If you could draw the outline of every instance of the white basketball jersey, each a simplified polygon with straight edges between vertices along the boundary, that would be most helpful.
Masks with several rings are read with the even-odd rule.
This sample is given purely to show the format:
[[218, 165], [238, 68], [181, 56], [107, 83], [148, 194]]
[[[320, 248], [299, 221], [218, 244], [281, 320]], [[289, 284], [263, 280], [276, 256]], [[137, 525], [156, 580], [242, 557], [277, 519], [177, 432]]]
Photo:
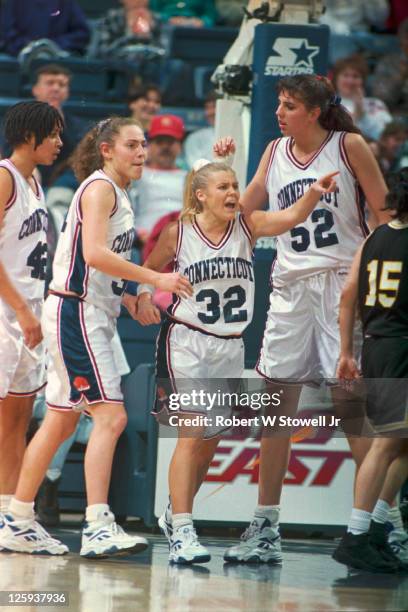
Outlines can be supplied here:
[[6, 168], [13, 177], [13, 193], [5, 208], [5, 213], [2, 226], [0, 230], [0, 259], [15, 288], [27, 299], [40, 299], [44, 297], [44, 287], [47, 259], [47, 242], [46, 233], [48, 220], [43, 191], [33, 175], [36, 193], [28, 182], [9, 159], [5, 159], [0, 162], [0, 167]]
[[110, 276], [87, 265], [83, 255], [81, 197], [86, 187], [91, 183], [98, 180], [108, 181], [114, 189], [116, 201], [110, 217], [106, 244], [109, 249], [123, 258], [129, 260], [135, 233], [133, 213], [126, 191], [120, 188], [101, 170], [97, 170], [86, 179], [79, 187], [74, 196], [66, 217], [58, 243], [53, 264], [53, 280], [50, 287], [53, 291], [62, 292], [70, 291], [75, 293], [86, 301], [104, 310], [113, 316], [118, 316], [120, 312], [121, 301], [127, 282], [119, 278]]
[[193, 296], [186, 298], [178, 297], [169, 308], [169, 313], [173, 318], [205, 332], [220, 336], [240, 335], [251, 321], [253, 313], [254, 299], [254, 271], [253, 267], [251, 237], [249, 229], [241, 215], [237, 214], [234, 220], [230, 222], [221, 241], [216, 245], [207, 238], [199, 226], [199, 217], [191, 223], [179, 223], [178, 240], [175, 269], [188, 278], [194, 289]]
[[277, 255], [272, 270], [273, 285], [279, 286], [333, 268], [348, 268], [357, 249], [368, 232], [364, 215], [364, 197], [348, 159], [344, 144], [346, 133], [333, 131], [328, 134], [318, 150], [308, 162], [304, 164], [297, 160], [293, 152], [293, 139], [288, 137], [277, 139], [273, 144], [266, 179], [266, 188], [269, 194], [269, 206], [271, 210], [282, 210], [292, 206], [317, 179], [331, 172], [339, 170], [340, 174], [336, 176], [337, 192], [329, 194], [324, 194], [315, 209], [304, 223], [277, 237]]

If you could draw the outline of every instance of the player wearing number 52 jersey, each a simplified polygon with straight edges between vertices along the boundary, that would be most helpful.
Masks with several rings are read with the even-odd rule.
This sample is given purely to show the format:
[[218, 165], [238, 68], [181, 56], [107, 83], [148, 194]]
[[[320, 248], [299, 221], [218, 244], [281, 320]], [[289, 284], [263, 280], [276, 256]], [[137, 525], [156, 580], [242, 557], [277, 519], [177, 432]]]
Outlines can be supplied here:
[[[288, 210], [313, 180], [329, 168], [339, 170], [336, 192], [323, 196], [307, 220], [277, 238], [277, 257], [272, 267], [270, 304], [257, 369], [259, 373], [269, 381], [271, 390], [279, 391], [285, 381], [302, 383], [334, 378], [339, 347], [338, 316], [340, 293], [354, 254], [367, 232], [360, 192], [365, 194], [373, 227], [389, 216], [382, 211], [386, 189], [381, 173], [369, 148], [354, 125], [351, 117], [341, 105], [329, 79], [315, 75], [298, 75], [281, 79], [278, 84], [279, 101], [276, 116], [282, 136], [268, 145], [257, 170], [241, 199], [245, 214], [268, 202], [271, 210]], [[225, 561], [267, 561], [280, 559], [278, 526], [280, 495], [289, 460], [290, 436], [271, 436], [264, 430], [261, 442], [261, 459], [258, 506], [251, 526], [240, 544], [226, 551]], [[285, 394], [279, 409], [291, 414], [296, 411], [301, 386], [285, 385]], [[369, 443], [366, 439], [349, 436], [354, 459], [360, 463]], [[265, 525], [273, 531], [276, 555], [272, 549], [265, 550], [263, 543]], [[227, 153], [231, 143], [223, 139], [217, 146], [219, 155]], [[339, 390], [333, 390], [333, 396], [339, 397]]]
[[[192, 521], [193, 500], [205, 476], [224, 426], [221, 420], [229, 414], [230, 407], [214, 404], [209, 412], [205, 403], [194, 402], [194, 393], [237, 392], [234, 380], [242, 376], [244, 365], [244, 348], [241, 335], [252, 319], [254, 296], [254, 275], [252, 261], [252, 246], [259, 236], [281, 234], [306, 219], [322, 195], [334, 192], [336, 185], [332, 173], [313, 183], [290, 209], [274, 212], [256, 211], [245, 217], [238, 212], [239, 191], [235, 174], [227, 164], [200, 160], [187, 178], [183, 209], [178, 224], [171, 224], [164, 229], [155, 248], [145, 262], [145, 266], [160, 270], [173, 259], [179, 272], [188, 278], [194, 290], [193, 295], [179, 296], [168, 310], [168, 318], [162, 326], [157, 345], [157, 392], [156, 411], [160, 422], [178, 426], [179, 439], [169, 468], [170, 497], [172, 502], [158, 522], [169, 540], [171, 562], [178, 564], [209, 561], [209, 553], [197, 540]], [[149, 288], [142, 285], [139, 289], [138, 319], [143, 325], [160, 321], [159, 310], [152, 304]], [[208, 423], [191, 427], [182, 420], [186, 414], [210, 418]], [[191, 402], [175, 405], [172, 400], [175, 395], [190, 396]]]
[[37, 164], [49, 165], [54, 162], [62, 145], [60, 135], [63, 125], [62, 119], [57, 111], [47, 104], [39, 102], [24, 102], [11, 107], [6, 114], [4, 123], [5, 137], [13, 151], [9, 159], [0, 161], [0, 450], [0, 513], [6, 511], [10, 499], [15, 490], [24, 450], [26, 429], [31, 415], [33, 401], [36, 393], [45, 383], [44, 354], [40, 321], [43, 300], [47, 250], [46, 238], [47, 214], [42, 189], [33, 175]]

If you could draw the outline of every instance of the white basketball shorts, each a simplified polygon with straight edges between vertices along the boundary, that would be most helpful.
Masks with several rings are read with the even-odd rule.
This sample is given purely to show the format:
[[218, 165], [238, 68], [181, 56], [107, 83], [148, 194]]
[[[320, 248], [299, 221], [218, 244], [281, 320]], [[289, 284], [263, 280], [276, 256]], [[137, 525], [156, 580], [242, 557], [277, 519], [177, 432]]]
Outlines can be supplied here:
[[75, 297], [63, 297], [51, 294], [46, 300], [43, 311], [42, 325], [48, 356], [48, 383], [46, 389], [46, 401], [49, 408], [61, 411], [77, 409], [102, 402], [123, 404], [123, 397], [120, 385], [121, 377], [116, 357], [115, 343], [116, 327], [116, 318], [110, 316], [104, 311]]
[[[207, 334], [167, 319], [163, 324], [157, 342], [156, 362], [157, 394], [154, 413], [161, 416], [158, 421], [167, 425], [167, 417], [172, 414], [199, 414], [212, 417], [219, 413], [226, 417], [231, 413], [230, 406], [222, 402], [223, 394], [238, 392], [238, 381], [242, 376], [244, 368], [244, 344], [241, 337], [225, 338]], [[210, 437], [219, 433], [220, 428], [209, 427], [204, 437]], [[215, 399], [213, 404], [208, 400], [209, 394]], [[177, 403], [176, 396], [180, 399], [178, 408]], [[185, 399], [181, 401], [182, 393]], [[191, 397], [191, 403], [186, 399]]]
[[[0, 399], [4, 399], [7, 395], [14, 396], [33, 396], [45, 385], [46, 379], [44, 352], [44, 343], [42, 342], [33, 349], [29, 349], [24, 342], [23, 333], [17, 321], [15, 311], [6, 304], [0, 300]], [[29, 301], [29, 306], [38, 319], [41, 319], [43, 299]]]
[[[266, 379], [292, 382], [317, 383], [335, 378], [336, 368], [340, 352], [340, 338], [338, 321], [340, 296], [348, 271], [335, 269], [327, 271], [283, 286], [274, 288], [270, 297], [270, 307], [268, 313], [261, 351], [256, 370]], [[355, 356], [360, 361], [362, 338], [360, 326], [356, 323], [355, 338]]]

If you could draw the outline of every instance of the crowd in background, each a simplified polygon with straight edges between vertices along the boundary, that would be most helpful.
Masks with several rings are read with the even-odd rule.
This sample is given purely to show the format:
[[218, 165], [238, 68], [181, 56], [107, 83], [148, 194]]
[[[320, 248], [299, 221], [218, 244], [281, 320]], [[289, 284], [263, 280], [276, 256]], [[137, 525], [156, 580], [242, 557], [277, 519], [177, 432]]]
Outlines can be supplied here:
[[[92, 122], [67, 110], [64, 106], [70, 95], [71, 72], [64, 66], [58, 64], [58, 59], [82, 54], [109, 61], [148, 43], [160, 46], [160, 32], [163, 27], [174, 26], [205, 28], [216, 26], [239, 26], [247, 0], [191, 0], [184, 2], [173, 0], [112, 0], [112, 7], [97, 19], [97, 27], [86, 18], [79, 0], [4, 0], [0, 5], [0, 42], [3, 53], [20, 56], [30, 52], [32, 43], [51, 44], [51, 64], [40, 67], [32, 80], [31, 95], [38, 100], [48, 102], [59, 110], [65, 122], [63, 151], [54, 167], [41, 169], [42, 181], [47, 191], [47, 203], [52, 213], [54, 233], [58, 232], [67, 207], [77, 186], [69, 162], [70, 155]], [[353, 49], [354, 34], [375, 36], [379, 38], [395, 33], [394, 51], [375, 58], [364, 52], [338, 55], [341, 44], [333, 54], [329, 73], [338, 94], [372, 149], [385, 175], [408, 164], [408, 4], [403, 0], [362, 0], [358, 4], [343, 0], [326, 0], [326, 11], [319, 20], [329, 25], [333, 38], [340, 36]], [[163, 225], [162, 217], [170, 220], [181, 207], [184, 177], [196, 159], [211, 157], [217, 94], [209, 89], [201, 101], [207, 126], [188, 134], [182, 120], [175, 114], [162, 114], [163, 90], [159, 72], [151, 83], [135, 68], [127, 96], [128, 113], [140, 121], [148, 141], [148, 161], [143, 178], [138, 186], [130, 186], [129, 194], [134, 208], [140, 255], [143, 259], [143, 247]], [[2, 155], [7, 156], [7, 148], [0, 137]]]
[[[146, 51], [146, 46], [160, 51], [162, 27], [183, 26], [195, 28], [240, 26], [247, 0], [130, 0], [112, 1], [112, 6], [94, 25], [87, 20], [78, 0], [4, 0], [0, 5], [0, 52], [24, 59], [33, 50], [33, 43], [40, 43], [53, 62], [38, 69], [32, 81], [31, 95], [37, 100], [47, 102], [59, 110], [64, 119], [63, 148], [58, 160], [51, 168], [41, 168], [41, 178], [45, 189], [51, 221], [50, 248], [52, 253], [64, 217], [77, 185], [70, 166], [70, 155], [93, 121], [75, 115], [63, 107], [70, 95], [71, 72], [57, 61], [68, 56], [85, 56], [110, 61], [115, 58], [134, 60], [134, 66], [140, 66], [140, 74], [135, 70], [127, 96], [127, 112], [139, 121], [145, 132], [148, 144], [148, 159], [142, 180], [128, 189], [134, 211], [137, 236], [135, 258], [142, 262], [152, 249], [163, 227], [177, 218], [182, 205], [184, 178], [196, 159], [211, 157], [215, 134], [214, 130], [217, 94], [209, 89], [201, 101], [207, 126], [188, 134], [182, 119], [175, 113], [162, 113], [163, 92], [162, 71], [146, 72], [140, 50]], [[352, 3], [348, 0], [326, 0], [327, 10], [320, 20], [331, 28], [336, 51], [332, 53], [329, 75], [342, 101], [374, 152], [384, 175], [408, 165], [408, 2], [404, 0], [364, 0]], [[377, 37], [395, 35], [395, 50], [374, 59], [369, 53], [356, 51], [355, 33]], [[168, 295], [156, 295], [156, 303], [164, 309], [168, 304]], [[7, 147], [0, 136], [1, 155], [8, 156]]]

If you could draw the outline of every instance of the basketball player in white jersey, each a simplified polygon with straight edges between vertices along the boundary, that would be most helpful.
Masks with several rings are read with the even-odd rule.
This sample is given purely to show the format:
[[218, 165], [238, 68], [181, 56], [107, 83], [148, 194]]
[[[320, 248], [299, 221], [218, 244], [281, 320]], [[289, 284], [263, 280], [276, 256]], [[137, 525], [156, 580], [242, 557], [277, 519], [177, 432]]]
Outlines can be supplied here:
[[116, 523], [107, 503], [113, 456], [117, 441], [127, 422], [120, 385], [120, 375], [115, 366], [112, 342], [121, 302], [133, 313], [137, 299], [125, 293], [126, 280], [146, 282], [177, 294], [191, 291], [189, 282], [178, 273], [160, 274], [128, 262], [134, 235], [133, 213], [125, 189], [130, 180], [140, 178], [145, 158], [145, 138], [140, 125], [131, 118], [111, 118], [100, 123], [83, 138], [75, 154], [73, 165], [78, 179], [82, 182], [73, 199], [58, 244], [54, 260], [53, 279], [42, 317], [42, 327], [49, 355], [47, 395], [48, 410], [42, 425], [27, 448], [15, 496], [11, 501], [0, 536], [0, 546], [7, 550], [30, 553], [65, 554], [69, 548], [54, 539], [34, 520], [33, 501], [49, 464], [60, 444], [75, 431], [80, 414], [77, 409], [85, 408], [95, 421], [85, 455], [85, 475], [87, 496], [86, 523], [83, 531], [81, 555], [90, 558], [141, 551], [147, 547], [145, 538], [127, 536]]
[[[278, 83], [279, 105], [276, 114], [283, 137], [271, 142], [264, 153], [256, 173], [243, 195], [242, 204], [245, 212], [260, 208], [267, 200], [272, 211], [290, 207], [316, 177], [334, 167], [340, 170], [337, 191], [324, 197], [305, 223], [277, 238], [277, 256], [272, 268], [273, 289], [257, 371], [272, 385], [278, 380], [280, 389], [285, 379], [304, 383], [335, 378], [339, 344], [338, 316], [340, 293], [355, 252], [369, 231], [364, 218], [364, 197], [368, 205], [371, 228], [389, 219], [388, 213], [383, 212], [386, 188], [378, 166], [368, 146], [358, 132], [346, 110], [342, 106], [329, 79], [314, 75], [300, 75], [283, 79]], [[287, 470], [290, 451], [290, 436], [273, 436], [265, 434], [261, 441], [258, 505], [252, 522], [239, 544], [226, 551], [224, 559], [228, 561], [281, 561], [281, 548], [278, 527], [282, 484]], [[370, 445], [370, 439], [350, 436], [349, 441], [356, 465], [360, 465]], [[285, 386], [285, 397], [288, 410], [296, 410], [301, 386]], [[231, 152], [231, 139], [220, 140], [215, 149], [218, 156]], [[274, 538], [274, 546], [266, 548], [261, 543], [266, 534]], [[333, 399], [341, 402], [341, 389], [333, 388]]]
[[2, 515], [6, 512], [17, 483], [24, 452], [26, 431], [31, 415], [35, 393], [45, 385], [44, 356], [40, 320], [44, 294], [44, 285], [47, 251], [46, 237], [47, 215], [43, 192], [34, 175], [37, 164], [50, 165], [55, 161], [62, 145], [60, 134], [63, 128], [63, 122], [58, 112], [46, 103], [36, 102], [24, 102], [13, 106], [6, 113], [4, 125], [5, 137], [13, 151], [10, 158], [0, 161], [0, 524]]
[[[303, 196], [288, 210], [272, 212], [256, 211], [246, 217], [238, 213], [239, 192], [236, 175], [227, 164], [199, 160], [195, 170], [188, 175], [180, 221], [164, 229], [155, 248], [145, 262], [145, 266], [158, 271], [174, 259], [176, 269], [189, 279], [194, 288], [194, 296], [178, 297], [168, 309], [168, 318], [162, 327], [157, 344], [157, 397], [155, 411], [160, 422], [178, 426], [178, 440], [169, 469], [170, 504], [158, 522], [170, 542], [169, 562], [181, 564], [204, 562], [210, 559], [208, 551], [199, 543], [193, 526], [192, 511], [194, 498], [206, 474], [224, 426], [215, 417], [230, 416], [230, 408], [217, 404], [208, 412], [205, 404], [193, 402], [194, 392], [237, 392], [232, 379], [240, 379], [244, 366], [244, 349], [242, 334], [252, 318], [254, 299], [253, 245], [258, 237], [281, 234], [306, 219], [323, 194], [333, 193], [337, 186], [331, 173], [310, 185]], [[151, 290], [146, 286], [139, 287], [138, 319], [143, 325], [160, 321], [159, 310], [151, 303]], [[185, 414], [189, 417], [208, 417], [210, 421], [192, 427], [182, 419]], [[174, 394], [190, 394], [192, 402], [186, 405], [178, 405]]]

